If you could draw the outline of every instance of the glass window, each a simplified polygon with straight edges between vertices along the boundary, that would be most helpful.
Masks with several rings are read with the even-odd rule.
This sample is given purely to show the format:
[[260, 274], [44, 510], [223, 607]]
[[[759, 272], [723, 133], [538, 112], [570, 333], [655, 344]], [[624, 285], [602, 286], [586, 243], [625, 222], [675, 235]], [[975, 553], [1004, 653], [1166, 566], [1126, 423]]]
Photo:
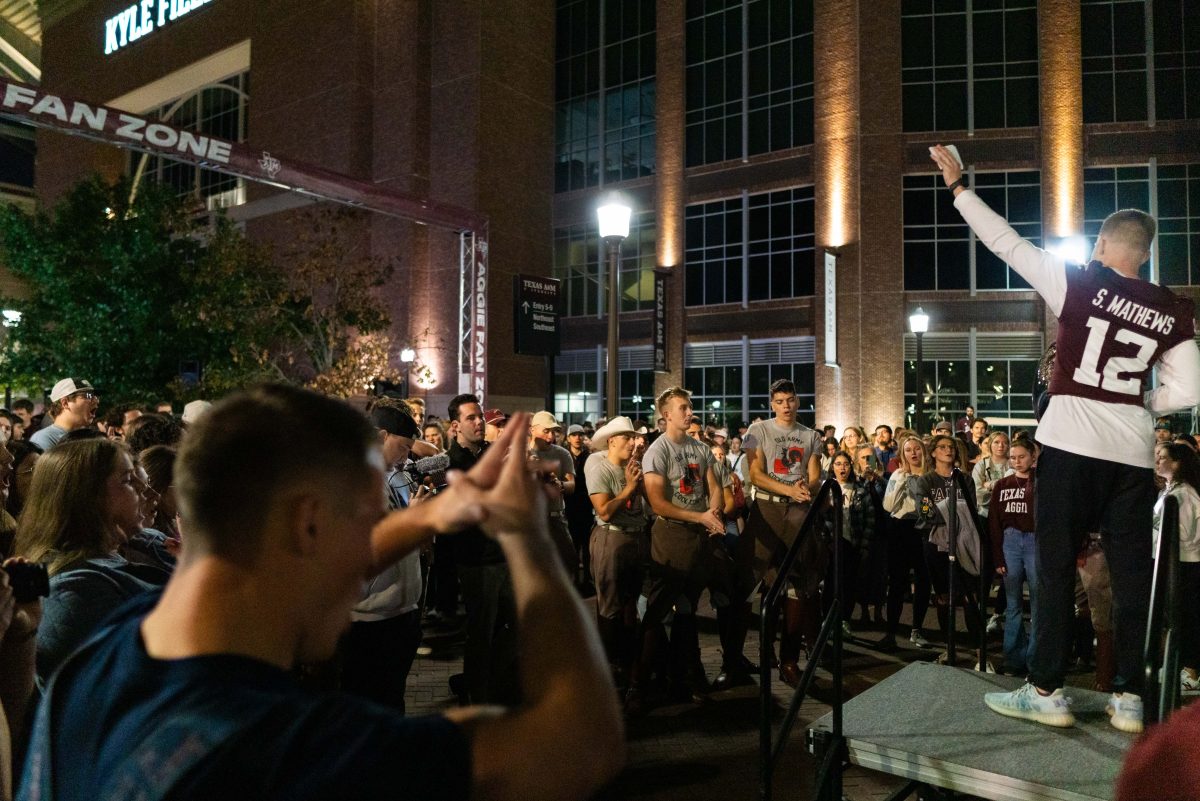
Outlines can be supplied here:
[[567, 191], [651, 175], [655, 167], [655, 0], [559, 0], [557, 7], [556, 84], [556, 191]]
[[808, 296], [814, 293], [814, 264], [815, 230], [813, 186], [750, 195], [745, 204], [741, 197], [689, 206], [686, 213], [686, 304], [694, 306], [722, 303], [741, 303], [744, 290], [749, 301]]
[[[1085, 236], [1093, 243], [1105, 218], [1114, 211], [1124, 208], [1150, 209], [1152, 193], [1156, 198], [1158, 211], [1157, 259], [1158, 279], [1161, 284], [1171, 286], [1196, 285], [1200, 283], [1200, 164], [1159, 166], [1157, 170], [1157, 183], [1152, 186], [1148, 166], [1132, 166], [1089, 168], [1084, 172]], [[1148, 266], [1144, 271], [1145, 277], [1149, 276]]]
[[[601, 314], [604, 308], [602, 298], [608, 287], [600, 260], [606, 258], [606, 252], [599, 239], [597, 223], [591, 222], [557, 228], [555, 234], [553, 275], [562, 282], [564, 316], [585, 316]], [[653, 277], [656, 259], [656, 228], [654, 211], [634, 212], [631, 217], [629, 235], [622, 244], [618, 281], [623, 311], [635, 311], [653, 308]]]
[[[1040, 173], [1035, 171], [1025, 172], [978, 173], [975, 177], [975, 189], [978, 195], [995, 211], [1006, 219], [1020, 236], [1038, 246], [1042, 245]], [[1030, 285], [972, 235], [975, 256], [976, 288], [980, 290], [1029, 289]]]
[[1084, 122], [1138, 121], [1147, 119], [1145, 0], [1081, 0], [1081, 29], [1083, 49]]
[[815, 427], [815, 365], [810, 362], [783, 362], [771, 364], [754, 364], [749, 367], [749, 403], [746, 417], [747, 423], [757, 417], [769, 420], [773, 415], [770, 405], [769, 387], [778, 379], [790, 379], [795, 385], [799, 402], [797, 420], [806, 426]]
[[566, 425], [583, 423], [588, 420], [594, 421], [603, 415], [604, 403], [602, 394], [603, 384], [600, 374], [595, 371], [581, 371], [563, 372], [555, 371], [555, 404], [554, 413], [558, 420]]
[[[711, 0], [688, 3], [686, 27], [686, 165], [695, 166], [808, 144], [813, 142], [813, 38], [812, 0]], [[749, 133], [744, 142], [743, 124]]]
[[[904, 243], [904, 284], [907, 291], [936, 290], [963, 290], [972, 288], [972, 272], [976, 289], [1026, 289], [1030, 286], [978, 241], [953, 205], [953, 196], [946, 189], [940, 176], [905, 176], [903, 186]], [[1042, 240], [1039, 172], [1009, 172], [1005, 173], [976, 173], [975, 190], [995, 211], [1005, 217], [1020, 235], [1040, 246]]]
[[693, 413], [705, 423], [724, 428], [743, 419], [742, 378], [744, 367], [740, 365], [707, 367], [686, 367], [685, 372], [685, 387], [693, 393], [692, 397]]
[[1157, 119], [1200, 119], [1200, 5], [1193, 0], [1153, 0], [1154, 67], [1156, 114]]
[[[249, 73], [245, 72], [202, 88], [193, 93], [165, 104], [148, 115], [178, 128], [237, 142], [245, 141], [247, 134], [249, 95]], [[197, 167], [150, 154], [130, 154], [130, 165], [135, 181], [150, 180], [169, 185], [181, 196], [195, 197], [203, 201], [208, 209], [224, 208], [245, 203], [245, 182], [242, 178]]]
[[1159, 282], [1164, 285], [1200, 285], [1200, 164], [1187, 165], [1163, 166], [1158, 167], [1158, 214]]
[[[970, 392], [972, 363], [966, 360], [948, 360], [926, 359], [923, 365], [923, 421], [928, 432], [938, 420], [953, 422], [964, 416], [967, 405], [974, 405], [977, 416], [990, 420], [993, 429], [1006, 430], [1010, 435], [1017, 430], [1035, 431], [1034, 413], [1031, 394], [1038, 362], [1032, 359], [981, 359], [974, 364], [977, 396], [973, 404]], [[916, 362], [908, 359], [905, 363], [905, 425], [911, 427], [915, 424], [916, 382]], [[997, 422], [1005, 418], [1027, 420], [1031, 423], [1010, 424]]]
[[[1033, 126], [1039, 122], [1036, 0], [1004, 0], [1000, 2], [976, 2], [969, 12], [965, 2], [942, 0], [936, 3], [908, 1], [901, 6], [903, 121], [904, 131], [955, 130]], [[974, 119], [967, 118], [973, 94]]]
[[620, 393], [618, 414], [629, 417], [632, 421], [644, 420], [648, 429], [653, 430], [655, 426], [654, 415], [655, 410], [654, 371], [650, 369], [622, 369], [619, 373]]

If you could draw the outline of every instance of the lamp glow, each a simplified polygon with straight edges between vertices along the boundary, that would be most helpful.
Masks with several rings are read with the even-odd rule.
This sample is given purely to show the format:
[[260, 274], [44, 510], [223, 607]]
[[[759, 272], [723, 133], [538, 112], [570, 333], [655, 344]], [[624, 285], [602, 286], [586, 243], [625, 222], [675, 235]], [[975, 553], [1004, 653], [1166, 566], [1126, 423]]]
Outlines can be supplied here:
[[630, 221], [632, 209], [628, 206], [615, 202], [610, 202], [597, 209], [599, 229], [599, 234], [602, 239], [613, 237], [625, 238], [629, 235]]
[[928, 331], [929, 323], [929, 317], [920, 306], [909, 317], [910, 330], [915, 334], [923, 334]]
[[1073, 264], [1085, 264], [1088, 259], [1088, 242], [1083, 236], [1067, 236], [1051, 242], [1046, 250]]

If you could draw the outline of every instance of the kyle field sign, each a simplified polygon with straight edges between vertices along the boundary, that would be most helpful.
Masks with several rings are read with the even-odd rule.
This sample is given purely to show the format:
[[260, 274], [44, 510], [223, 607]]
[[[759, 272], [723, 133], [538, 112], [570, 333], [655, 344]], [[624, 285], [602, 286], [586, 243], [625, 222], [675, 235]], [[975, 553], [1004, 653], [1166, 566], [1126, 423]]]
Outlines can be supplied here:
[[548, 278], [517, 275], [514, 279], [514, 330], [515, 352], [524, 355], [553, 356], [559, 354], [559, 280]]

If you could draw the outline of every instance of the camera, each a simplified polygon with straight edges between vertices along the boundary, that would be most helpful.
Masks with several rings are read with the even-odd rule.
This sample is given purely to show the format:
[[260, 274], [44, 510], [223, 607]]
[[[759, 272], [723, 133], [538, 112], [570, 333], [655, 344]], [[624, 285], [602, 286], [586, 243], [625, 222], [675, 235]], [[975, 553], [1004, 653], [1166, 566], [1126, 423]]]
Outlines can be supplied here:
[[31, 602], [39, 597], [45, 597], [49, 595], [49, 579], [47, 567], [43, 564], [31, 564], [18, 562], [4, 567], [4, 571], [8, 574], [9, 582], [14, 594], [14, 600], [19, 604]]
[[416, 487], [425, 486], [430, 488], [432, 494], [436, 494], [447, 486], [446, 472], [449, 468], [449, 458], [444, 454], [439, 454], [434, 456], [422, 458], [405, 465], [404, 470]]

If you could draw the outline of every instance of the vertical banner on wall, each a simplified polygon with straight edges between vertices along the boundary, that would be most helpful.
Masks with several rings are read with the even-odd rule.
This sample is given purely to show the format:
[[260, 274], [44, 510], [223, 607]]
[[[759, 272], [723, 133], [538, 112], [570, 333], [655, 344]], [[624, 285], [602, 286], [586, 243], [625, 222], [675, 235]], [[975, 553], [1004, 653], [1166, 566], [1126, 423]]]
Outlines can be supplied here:
[[487, 376], [487, 297], [488, 275], [488, 242], [485, 233], [478, 232], [473, 235], [472, 268], [471, 343], [471, 392], [483, 401], [486, 392]]
[[824, 325], [825, 355], [824, 360], [826, 366], [833, 367], [838, 367], [837, 338], [837, 305], [836, 272], [838, 257], [834, 252], [826, 250], [824, 257]]
[[654, 372], [668, 372], [666, 342], [667, 338], [666, 283], [669, 273], [657, 269], [654, 274], [654, 303], [652, 321], [652, 334], [654, 354]]

